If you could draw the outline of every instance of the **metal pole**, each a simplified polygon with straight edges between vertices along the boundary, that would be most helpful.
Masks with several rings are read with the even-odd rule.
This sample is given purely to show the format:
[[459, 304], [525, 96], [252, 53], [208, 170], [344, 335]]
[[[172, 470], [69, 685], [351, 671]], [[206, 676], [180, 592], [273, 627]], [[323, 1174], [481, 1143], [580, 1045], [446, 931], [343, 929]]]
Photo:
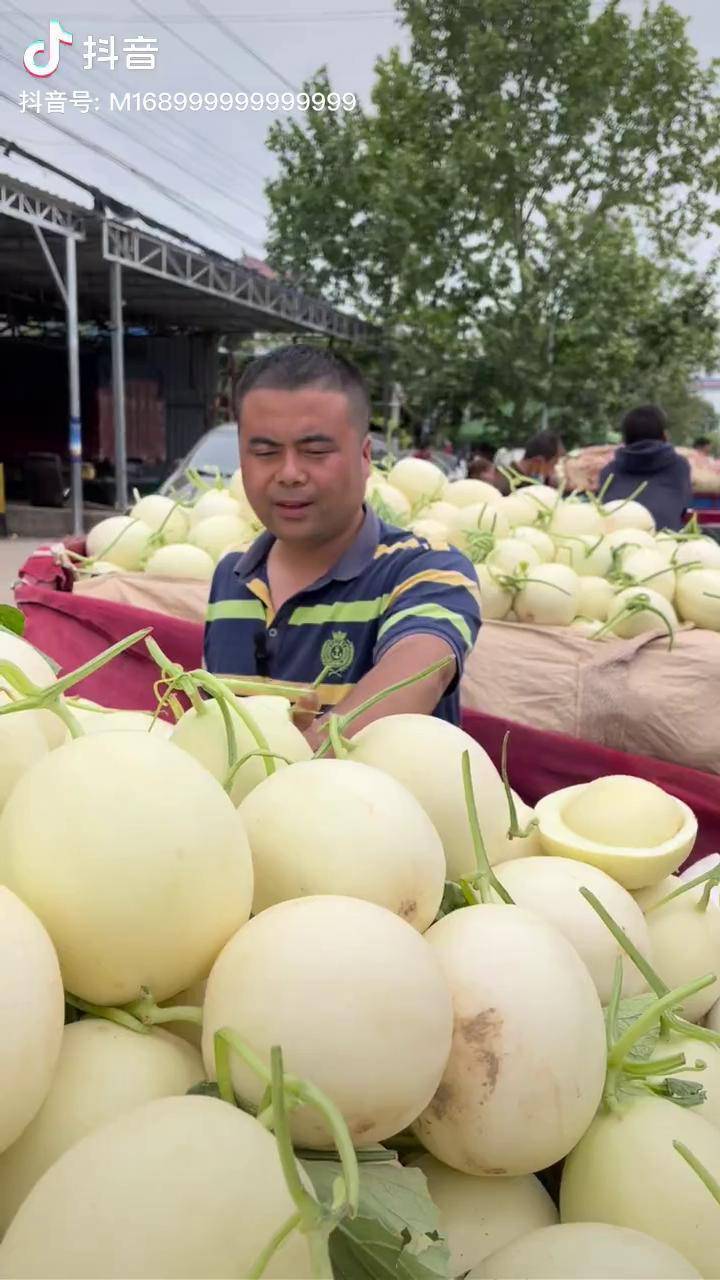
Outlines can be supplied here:
[[114, 261], [110, 265], [112, 378], [113, 398], [115, 472], [115, 507], [124, 511], [128, 505], [126, 416], [125, 407], [124, 336], [122, 287], [122, 264]]
[[69, 448], [73, 521], [73, 533], [79, 537], [83, 534], [82, 439], [80, 408], [80, 385], [76, 240], [69, 235], [66, 239], [66, 291], [67, 335], [69, 378]]

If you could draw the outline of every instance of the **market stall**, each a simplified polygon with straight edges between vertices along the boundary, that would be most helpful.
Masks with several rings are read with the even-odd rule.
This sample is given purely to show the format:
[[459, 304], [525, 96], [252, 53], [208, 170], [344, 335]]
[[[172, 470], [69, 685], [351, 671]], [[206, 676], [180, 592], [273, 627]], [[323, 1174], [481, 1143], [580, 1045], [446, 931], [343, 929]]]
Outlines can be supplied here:
[[[512, 779], [516, 790], [532, 805], [547, 792], [610, 773], [631, 774], [654, 782], [683, 799], [699, 814], [700, 832], [693, 856], [695, 860], [720, 849], [720, 781], [715, 743], [719, 718], [705, 723], [712, 734], [704, 747], [705, 770], [680, 765], [633, 751], [620, 751], [572, 733], [566, 713], [575, 713], [575, 701], [570, 694], [563, 700], [548, 673], [553, 667], [529, 661], [527, 665], [544, 683], [542, 700], [528, 723], [526, 710], [532, 703], [516, 681], [506, 678], [518, 669], [506, 661], [508, 639], [494, 639], [497, 625], [490, 623], [472, 658], [465, 682], [464, 727], [498, 764], [502, 732], [511, 731], [513, 758]], [[27, 639], [59, 663], [63, 671], [74, 669], [141, 627], [150, 627], [159, 646], [171, 660], [189, 669], [201, 665], [203, 626], [198, 622], [89, 595], [26, 584], [19, 587], [15, 596], [27, 619]], [[109, 668], [83, 682], [77, 692], [120, 709], [151, 710], [155, 707], [154, 684], [159, 673], [142, 643], [120, 656]], [[674, 737], [678, 752], [682, 741], [684, 754], [702, 754], [702, 725], [696, 721], [694, 738], [682, 739], [682, 725]], [[574, 645], [594, 661], [598, 647], [578, 637]], [[112, 594], [123, 594], [122, 575], [113, 578]], [[545, 651], [554, 642], [547, 629], [539, 632]], [[567, 663], [564, 649], [562, 668], [576, 676], [578, 663]], [[607, 696], [609, 686], [606, 670], [598, 679]], [[628, 717], [622, 722], [639, 733], [638, 721]], [[719, 697], [716, 686], [707, 692], [712, 706]], [[536, 632], [528, 628], [519, 638], [525, 644]], [[501, 715], [502, 707], [512, 703], [512, 714]], [[158, 583], [147, 587], [158, 600]], [[551, 721], [552, 731], [538, 726]], [[619, 737], [617, 727], [607, 737]], [[702, 693], [694, 707], [703, 706]]]
[[[718, 1126], [720, 1122], [720, 871], [720, 787], [709, 736], [703, 770], [589, 741], [599, 714], [581, 710], [587, 664], [620, 725], [632, 715], [628, 674], [656, 661], [645, 680], [658, 696], [701, 645], [720, 641], [715, 626], [683, 626], [639, 584], [637, 606], [618, 610], [608, 642], [574, 628], [582, 575], [558, 560], [526, 565], [482, 508], [459, 516], [456, 535], [474, 558], [486, 609], [510, 599], [504, 619], [488, 622], [467, 668], [464, 731], [428, 715], [381, 717], [349, 738], [341, 720], [332, 758], [312, 750], [291, 717], [290, 699], [232, 687], [200, 669], [207, 584], [144, 570], [161, 549], [171, 569], [193, 555], [156, 546], [132, 523], [133, 553], [108, 545], [40, 550], [25, 566], [15, 592], [24, 620], [6, 612], [0, 640], [0, 1002], [5, 1010], [0, 1071], [0, 1276], [336, 1276], [457, 1277], [635, 1275], [638, 1279], [715, 1277], [720, 1266]], [[547, 521], [530, 529], [537, 548], [574, 546]], [[656, 572], [678, 586], [683, 543], [677, 542]], [[714, 623], [714, 595], [703, 576], [699, 613]], [[612, 603], [628, 586], [598, 578], [603, 597]], [[707, 545], [692, 532], [687, 577]], [[501, 704], [492, 715], [486, 665], [493, 669]], [[502, 777], [503, 744], [508, 733], [511, 794]], [[571, 506], [561, 520], [606, 518]], [[485, 566], [497, 554], [504, 562], [499, 582]], [[569, 707], [571, 734], [556, 731]]]

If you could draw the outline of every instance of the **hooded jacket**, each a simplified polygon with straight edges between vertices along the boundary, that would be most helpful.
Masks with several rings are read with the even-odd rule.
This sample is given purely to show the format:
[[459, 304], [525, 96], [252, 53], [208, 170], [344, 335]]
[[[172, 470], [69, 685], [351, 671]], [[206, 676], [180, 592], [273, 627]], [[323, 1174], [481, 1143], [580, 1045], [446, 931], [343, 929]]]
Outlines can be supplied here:
[[614, 460], [603, 469], [600, 475], [600, 486], [604, 484], [609, 476], [613, 477], [604, 495], [605, 501], [629, 498], [644, 481], [646, 486], [636, 499], [651, 512], [658, 529], [678, 530], [682, 527], [685, 513], [692, 504], [692, 489], [690, 468], [686, 459], [676, 452], [670, 443], [658, 440], [646, 440], [618, 448]]

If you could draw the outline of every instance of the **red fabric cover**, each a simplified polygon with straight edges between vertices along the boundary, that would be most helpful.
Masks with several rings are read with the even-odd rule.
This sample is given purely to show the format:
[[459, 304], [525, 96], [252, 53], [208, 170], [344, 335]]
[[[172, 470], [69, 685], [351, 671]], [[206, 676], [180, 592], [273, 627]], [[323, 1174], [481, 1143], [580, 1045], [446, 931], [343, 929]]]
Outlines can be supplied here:
[[[25, 636], [30, 642], [60, 665], [63, 675], [95, 657], [113, 644], [143, 627], [151, 627], [153, 638], [167, 656], [187, 669], [197, 668], [202, 660], [203, 626], [162, 615], [35, 585], [21, 584], [15, 591], [16, 602], [26, 616]], [[100, 672], [75, 686], [71, 692], [120, 709], [155, 710], [153, 686], [159, 675], [159, 670], [148, 654], [143, 641], [111, 662]]]
[[[465, 730], [484, 747], [499, 768], [503, 736], [510, 730], [509, 769], [513, 785], [525, 801], [533, 806], [539, 798], [555, 790], [613, 773], [629, 774], [650, 780], [688, 804], [699, 818], [699, 838], [687, 865], [720, 849], [720, 777], [643, 757], [630, 755], [562, 735], [541, 731], [488, 715], [467, 711], [462, 719]], [[114, 643], [144, 626], [152, 627], [153, 637], [167, 656], [189, 670], [201, 665], [203, 628], [197, 624], [108, 602], [25, 583], [16, 588], [16, 601], [26, 615], [26, 638], [58, 663], [64, 673], [93, 658]], [[142, 642], [106, 666], [101, 673], [77, 685], [74, 692], [116, 708], [154, 710], [153, 685], [159, 675]]]
[[463, 716], [463, 728], [483, 746], [499, 768], [504, 734], [509, 731], [508, 770], [513, 787], [529, 805], [533, 805], [542, 797], [556, 790], [611, 774], [627, 774], [643, 778], [656, 784], [686, 803], [698, 817], [699, 836], [687, 866], [709, 854], [720, 851], [720, 777], [641, 756], [635, 756], [555, 733], [545, 732], [496, 717], [468, 711]]

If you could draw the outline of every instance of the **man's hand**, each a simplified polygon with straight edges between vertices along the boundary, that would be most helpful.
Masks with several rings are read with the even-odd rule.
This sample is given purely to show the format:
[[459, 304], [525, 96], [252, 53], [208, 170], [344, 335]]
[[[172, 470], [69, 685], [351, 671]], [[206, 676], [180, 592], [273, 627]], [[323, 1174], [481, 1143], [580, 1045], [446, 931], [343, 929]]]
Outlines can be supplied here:
[[320, 701], [318, 695], [313, 691], [309, 691], [301, 696], [294, 704], [292, 710], [292, 720], [296, 727], [303, 733], [307, 735], [307, 731], [311, 728], [320, 711]]
[[[448, 644], [438, 637], [420, 634], [399, 640], [331, 713], [342, 717], [376, 694], [422, 671], [445, 658], [447, 665], [417, 683], [389, 695], [352, 723], [347, 732], [350, 738], [363, 727], [384, 716], [403, 713], [432, 714], [456, 674], [456, 659]], [[299, 698], [293, 709], [293, 721], [303, 733], [314, 752], [326, 740], [328, 712], [320, 716], [319, 696], [311, 691]]]
[[[352, 723], [346, 734], [351, 737], [365, 726], [385, 716], [405, 713], [432, 714], [455, 676], [457, 668], [456, 658], [450, 646], [441, 638], [427, 634], [419, 634], [399, 640], [357, 684], [352, 691], [333, 711], [341, 717], [356, 708], [375, 694], [417, 674], [443, 659], [448, 659], [446, 666], [412, 685], [389, 695]], [[325, 739], [324, 719], [315, 723], [306, 736], [311, 743], [317, 736], [316, 747]]]

